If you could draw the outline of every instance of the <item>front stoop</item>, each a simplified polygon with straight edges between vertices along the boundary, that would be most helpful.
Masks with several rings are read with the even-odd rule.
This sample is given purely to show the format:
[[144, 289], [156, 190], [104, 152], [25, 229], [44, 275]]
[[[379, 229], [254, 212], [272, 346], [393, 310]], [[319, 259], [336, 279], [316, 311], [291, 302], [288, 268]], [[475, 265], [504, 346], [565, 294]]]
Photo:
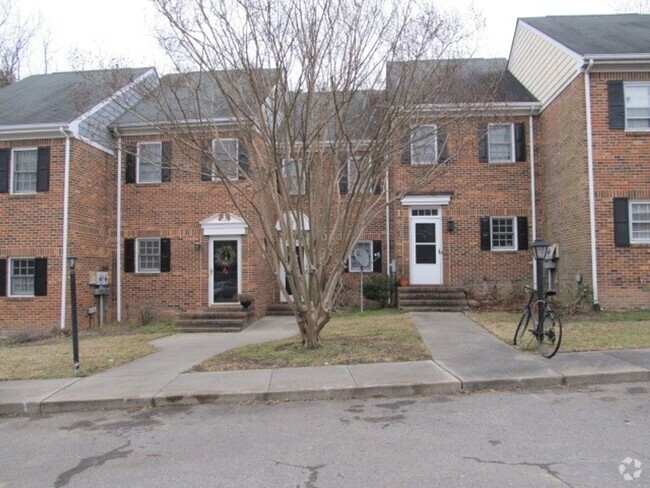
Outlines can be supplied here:
[[181, 313], [177, 319], [176, 324], [180, 332], [192, 333], [199, 332], [239, 332], [245, 328], [253, 322], [255, 315], [252, 306], [247, 310], [243, 310], [239, 304], [236, 305], [210, 308], [185, 312]]
[[275, 303], [268, 306], [266, 313], [267, 316], [292, 316], [293, 314], [288, 303]]
[[408, 286], [408, 287], [398, 287], [398, 304], [400, 309], [410, 312], [425, 312], [429, 311], [446, 312], [462, 312], [469, 309], [465, 293], [463, 289], [440, 286]]

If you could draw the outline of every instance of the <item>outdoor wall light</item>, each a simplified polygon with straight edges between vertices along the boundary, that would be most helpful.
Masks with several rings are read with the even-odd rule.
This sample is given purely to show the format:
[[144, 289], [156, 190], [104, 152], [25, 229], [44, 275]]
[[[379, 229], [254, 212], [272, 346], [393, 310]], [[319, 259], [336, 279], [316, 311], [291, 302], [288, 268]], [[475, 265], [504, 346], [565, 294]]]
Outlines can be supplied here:
[[75, 270], [76, 260], [77, 259], [76, 256], [70, 255], [68, 256], [67, 257], [67, 261], [68, 269], [69, 271], [73, 271]]
[[199, 249], [200, 251], [201, 247], [202, 244], [200, 240], [196, 240], [198, 241], [194, 241], [194, 249], [198, 251]]
[[453, 219], [449, 219], [447, 222], [447, 228], [448, 232], [454, 232], [455, 228], [455, 222]]

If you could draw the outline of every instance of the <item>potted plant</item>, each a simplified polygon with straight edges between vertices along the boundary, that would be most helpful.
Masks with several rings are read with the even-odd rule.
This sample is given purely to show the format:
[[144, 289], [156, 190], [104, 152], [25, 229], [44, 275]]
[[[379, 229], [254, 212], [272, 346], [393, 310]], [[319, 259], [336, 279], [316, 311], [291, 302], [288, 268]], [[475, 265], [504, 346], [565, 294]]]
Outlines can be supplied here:
[[248, 309], [252, 303], [254, 299], [252, 294], [245, 292], [243, 292], [238, 295], [239, 301], [244, 310]]
[[409, 285], [409, 281], [407, 277], [403, 276], [399, 279], [399, 286], [401, 287], [405, 287]]

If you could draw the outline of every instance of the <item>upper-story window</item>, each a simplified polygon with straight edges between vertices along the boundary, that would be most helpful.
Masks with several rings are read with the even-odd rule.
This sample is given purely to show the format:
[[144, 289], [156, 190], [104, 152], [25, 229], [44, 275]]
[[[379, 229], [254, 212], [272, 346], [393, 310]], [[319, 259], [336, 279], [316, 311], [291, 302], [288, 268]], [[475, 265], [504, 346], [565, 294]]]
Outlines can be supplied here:
[[219, 175], [215, 175], [219, 178], [222, 175], [229, 180], [237, 180], [239, 177], [239, 141], [236, 139], [215, 139], [213, 142], [213, 152], [216, 166], [219, 170]]
[[411, 164], [436, 164], [438, 157], [437, 138], [437, 129], [436, 125], [425, 125], [415, 129], [411, 134]]
[[514, 124], [488, 124], [488, 157], [490, 162], [514, 162]]
[[38, 148], [21, 148], [12, 150], [12, 193], [35, 193], [37, 190], [38, 164]]
[[300, 194], [306, 194], [306, 176], [300, 167], [302, 161], [293, 159], [284, 159], [282, 167], [282, 172], [289, 194], [295, 195]]
[[162, 178], [162, 142], [147, 142], [145, 143], [139, 143], [137, 153], [137, 169], [138, 183], [154, 183], [161, 182]]
[[650, 201], [630, 201], [629, 204], [630, 228], [630, 243], [650, 243]]
[[632, 130], [650, 130], [650, 83], [627, 83], [624, 85], [625, 105], [625, 117], [626, 128]]

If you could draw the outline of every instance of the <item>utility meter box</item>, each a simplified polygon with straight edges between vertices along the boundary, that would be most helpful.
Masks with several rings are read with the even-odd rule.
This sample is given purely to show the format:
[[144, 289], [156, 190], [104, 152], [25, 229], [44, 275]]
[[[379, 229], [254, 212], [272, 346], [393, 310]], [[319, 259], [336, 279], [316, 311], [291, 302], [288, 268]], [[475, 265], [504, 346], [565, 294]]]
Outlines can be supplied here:
[[89, 272], [89, 284], [96, 286], [108, 286], [110, 282], [110, 276], [109, 272], [105, 271], [101, 271], [97, 272]]

